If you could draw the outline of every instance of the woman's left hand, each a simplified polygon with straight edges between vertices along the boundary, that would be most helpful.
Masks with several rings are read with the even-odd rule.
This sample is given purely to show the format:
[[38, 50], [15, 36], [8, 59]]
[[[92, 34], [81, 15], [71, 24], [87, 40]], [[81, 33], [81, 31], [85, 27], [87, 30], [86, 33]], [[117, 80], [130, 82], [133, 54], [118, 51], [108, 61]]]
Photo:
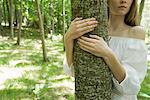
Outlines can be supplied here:
[[89, 38], [82, 36], [79, 38], [77, 43], [78, 43], [81, 49], [83, 49], [83, 50], [88, 52], [96, 56], [105, 58], [105, 56], [106, 58], [108, 54], [110, 50], [110, 49], [107, 44], [103, 39], [103, 38], [96, 35], [90, 35], [91, 38]]

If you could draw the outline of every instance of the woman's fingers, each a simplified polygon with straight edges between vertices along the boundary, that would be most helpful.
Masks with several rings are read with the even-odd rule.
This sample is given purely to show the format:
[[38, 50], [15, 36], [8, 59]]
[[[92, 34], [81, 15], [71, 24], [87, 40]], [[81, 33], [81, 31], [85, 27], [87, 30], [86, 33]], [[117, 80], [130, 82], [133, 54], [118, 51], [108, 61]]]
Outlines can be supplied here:
[[86, 27], [80, 28], [77, 30], [79, 33], [82, 33], [86, 31], [87, 30], [89, 30], [94, 28], [98, 25], [96, 23], [95, 25], [91, 25]]
[[76, 21], [76, 23], [77, 25], [88, 22], [89, 21], [96, 21], [96, 19], [94, 18], [86, 18], [88, 19], [79, 20], [81, 21]]
[[87, 49], [93, 50], [92, 45], [94, 44], [89, 42], [88, 42], [81, 39], [78, 39], [78, 43], [80, 47], [83, 47]]
[[82, 35], [86, 33], [90, 32], [94, 30], [94, 28], [93, 28], [80, 32], [81, 36]]
[[97, 25], [99, 23], [96, 21], [90, 21], [77, 25], [78, 28], [81, 28], [86, 27], [92, 25]]
[[89, 36], [98, 40], [102, 39], [103, 38], [96, 35], [89, 35]]
[[67, 32], [71, 34], [69, 35], [74, 37], [72, 38], [75, 39], [83, 35], [84, 34], [94, 30], [94, 29], [97, 25], [98, 23], [95, 18], [89, 18], [85, 19], [79, 18], [78, 17], [74, 19], [71, 24], [69, 28], [70, 32]]
[[82, 20], [82, 18], [77, 18], [79, 17], [75, 18], [72, 22], [74, 22]]

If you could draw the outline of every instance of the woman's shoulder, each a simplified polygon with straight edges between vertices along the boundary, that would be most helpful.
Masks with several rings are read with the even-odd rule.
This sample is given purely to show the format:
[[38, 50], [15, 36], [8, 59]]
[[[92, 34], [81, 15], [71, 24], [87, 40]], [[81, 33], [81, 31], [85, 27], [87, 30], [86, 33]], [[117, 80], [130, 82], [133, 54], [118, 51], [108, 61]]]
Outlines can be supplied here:
[[145, 30], [142, 26], [133, 26], [132, 28], [131, 26], [131, 31], [129, 33], [130, 36], [134, 38], [139, 39], [145, 40], [146, 31]]

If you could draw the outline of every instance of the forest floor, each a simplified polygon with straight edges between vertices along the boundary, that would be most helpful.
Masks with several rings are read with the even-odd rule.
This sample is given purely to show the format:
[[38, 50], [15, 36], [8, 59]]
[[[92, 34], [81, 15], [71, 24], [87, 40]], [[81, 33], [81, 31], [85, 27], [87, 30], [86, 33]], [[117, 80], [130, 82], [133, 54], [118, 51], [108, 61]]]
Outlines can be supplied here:
[[[16, 45], [16, 39], [15, 37], [13, 41], [7, 36], [0, 36], [0, 100], [74, 100], [74, 78], [72, 77], [67, 76], [64, 72], [63, 67], [63, 62], [64, 54], [62, 37], [61, 35], [53, 36], [53, 41], [49, 40], [51, 39], [46, 39], [47, 54], [49, 59], [49, 62], [43, 62], [42, 52], [41, 47], [41, 41], [33, 36], [39, 33], [30, 30], [26, 30], [25, 33], [30, 33], [24, 38], [22, 38], [21, 45], [19, 46]], [[147, 75], [142, 85], [141, 91], [140, 91], [138, 96], [140, 100], [149, 100], [150, 98], [150, 84], [149, 86], [150, 80], [150, 58], [148, 63], [149, 69]]]

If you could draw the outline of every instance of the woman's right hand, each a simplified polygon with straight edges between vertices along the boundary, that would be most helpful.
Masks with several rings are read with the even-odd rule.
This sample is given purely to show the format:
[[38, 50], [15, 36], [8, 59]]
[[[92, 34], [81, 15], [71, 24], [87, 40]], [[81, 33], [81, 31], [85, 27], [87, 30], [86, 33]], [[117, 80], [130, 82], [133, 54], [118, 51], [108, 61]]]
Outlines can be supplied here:
[[80, 37], [84, 34], [94, 30], [95, 26], [96, 27], [98, 23], [98, 20], [97, 22], [95, 18], [89, 18], [82, 20], [82, 18], [75, 18], [71, 23], [68, 30], [67, 31], [65, 35], [66, 39], [72, 40], [76, 39]]

